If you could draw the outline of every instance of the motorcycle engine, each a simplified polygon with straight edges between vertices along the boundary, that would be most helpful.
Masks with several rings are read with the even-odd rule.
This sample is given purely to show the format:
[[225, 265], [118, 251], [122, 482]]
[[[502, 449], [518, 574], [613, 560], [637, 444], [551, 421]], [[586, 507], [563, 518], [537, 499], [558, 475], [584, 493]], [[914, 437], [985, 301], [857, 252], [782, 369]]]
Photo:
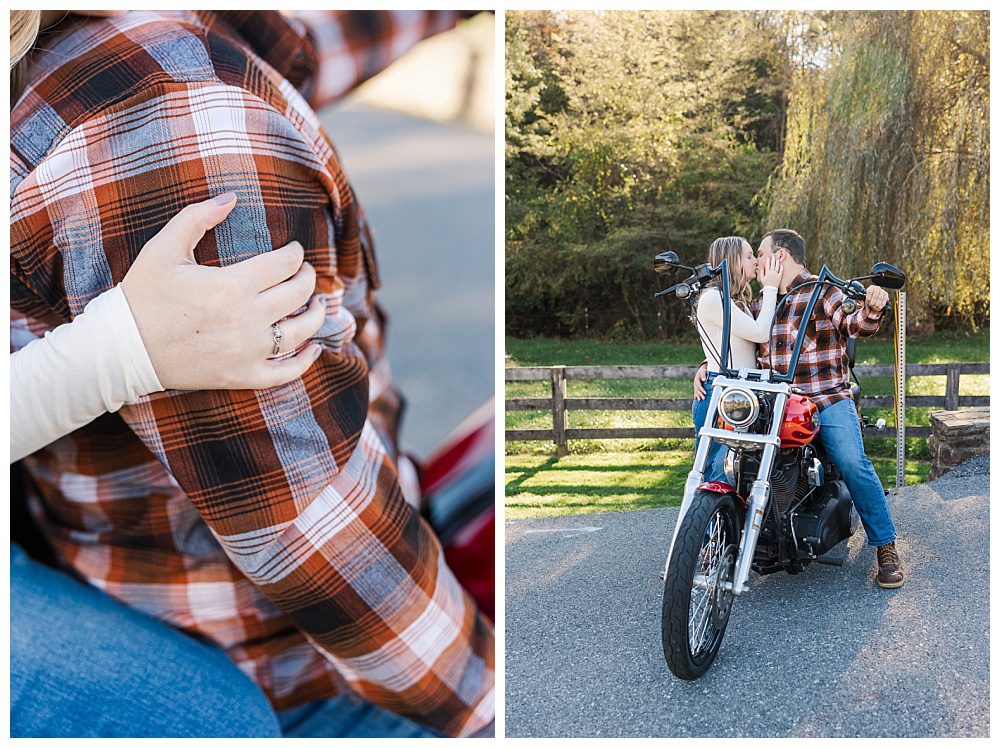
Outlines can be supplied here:
[[800, 456], [798, 448], [792, 448], [780, 452], [775, 461], [771, 476], [771, 494], [780, 513], [784, 514], [795, 500], [800, 498], [810, 489], [802, 473]]

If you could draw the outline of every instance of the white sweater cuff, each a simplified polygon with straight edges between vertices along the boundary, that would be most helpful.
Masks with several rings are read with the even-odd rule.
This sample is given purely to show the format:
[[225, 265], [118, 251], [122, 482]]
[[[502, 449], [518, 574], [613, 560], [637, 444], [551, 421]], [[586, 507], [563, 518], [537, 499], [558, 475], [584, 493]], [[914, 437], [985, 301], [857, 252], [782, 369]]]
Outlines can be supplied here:
[[117, 354], [117, 359], [125, 373], [124, 390], [115, 395], [122, 395], [121, 402], [129, 404], [146, 395], [164, 390], [158, 379], [140, 334], [121, 284], [96, 299], [87, 307], [88, 312], [98, 301], [99, 323], [114, 330], [112, 352]]

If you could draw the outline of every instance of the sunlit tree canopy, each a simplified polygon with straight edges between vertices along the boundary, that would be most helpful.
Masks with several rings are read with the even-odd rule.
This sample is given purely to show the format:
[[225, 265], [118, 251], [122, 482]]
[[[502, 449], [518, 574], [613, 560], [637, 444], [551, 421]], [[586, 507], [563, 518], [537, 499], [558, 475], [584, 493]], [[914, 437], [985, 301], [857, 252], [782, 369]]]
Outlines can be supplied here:
[[903, 266], [910, 276], [911, 316], [922, 325], [985, 321], [988, 310], [989, 149], [988, 16], [985, 12], [722, 12], [711, 11], [535, 12], [507, 13], [506, 162], [507, 319], [509, 332], [637, 337], [668, 336], [682, 330], [681, 312], [651, 300], [658, 283], [650, 271], [652, 255], [669, 247], [693, 262], [702, 260], [715, 237], [739, 233], [753, 240], [770, 227], [790, 226], [805, 235], [812, 269], [826, 263], [839, 274], [858, 273], [880, 258]]

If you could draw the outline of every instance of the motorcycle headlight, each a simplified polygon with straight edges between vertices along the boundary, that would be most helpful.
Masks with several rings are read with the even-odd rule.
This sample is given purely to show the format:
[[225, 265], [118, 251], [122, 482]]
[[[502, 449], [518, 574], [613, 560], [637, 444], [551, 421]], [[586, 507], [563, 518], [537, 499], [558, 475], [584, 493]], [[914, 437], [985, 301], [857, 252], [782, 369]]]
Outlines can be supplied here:
[[751, 391], [738, 387], [729, 387], [722, 393], [719, 403], [719, 413], [725, 422], [734, 428], [746, 428], [755, 421], [760, 411], [760, 406], [757, 396]]

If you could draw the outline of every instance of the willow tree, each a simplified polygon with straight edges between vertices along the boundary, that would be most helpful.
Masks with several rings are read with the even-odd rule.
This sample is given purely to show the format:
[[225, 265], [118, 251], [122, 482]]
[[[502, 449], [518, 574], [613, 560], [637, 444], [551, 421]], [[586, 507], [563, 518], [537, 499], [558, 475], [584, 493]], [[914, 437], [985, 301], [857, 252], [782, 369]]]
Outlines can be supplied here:
[[973, 323], [986, 319], [989, 303], [989, 23], [987, 12], [916, 11], [831, 13], [828, 44], [799, 55], [791, 86], [785, 147], [781, 168], [769, 191], [769, 226], [792, 225], [806, 237], [814, 265], [824, 262], [842, 273], [858, 273], [880, 258], [901, 265], [908, 272], [911, 320], [925, 329], [932, 327], [935, 314], [954, 315]]

